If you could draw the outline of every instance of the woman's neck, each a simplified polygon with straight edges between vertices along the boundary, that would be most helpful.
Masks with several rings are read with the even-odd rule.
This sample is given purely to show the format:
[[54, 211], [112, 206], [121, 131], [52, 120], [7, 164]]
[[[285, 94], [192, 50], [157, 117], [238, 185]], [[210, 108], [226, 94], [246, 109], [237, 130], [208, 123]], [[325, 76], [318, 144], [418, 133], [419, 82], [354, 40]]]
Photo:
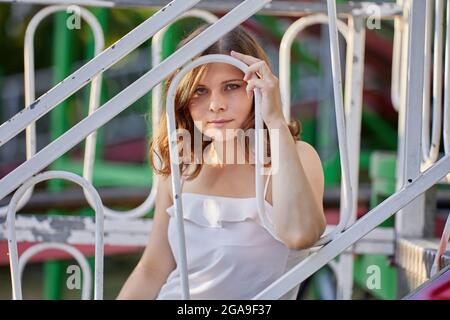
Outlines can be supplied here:
[[205, 151], [206, 163], [210, 165], [215, 166], [221, 167], [225, 165], [245, 164], [245, 155], [242, 149], [238, 144], [236, 138], [222, 141], [213, 140], [210, 144]]

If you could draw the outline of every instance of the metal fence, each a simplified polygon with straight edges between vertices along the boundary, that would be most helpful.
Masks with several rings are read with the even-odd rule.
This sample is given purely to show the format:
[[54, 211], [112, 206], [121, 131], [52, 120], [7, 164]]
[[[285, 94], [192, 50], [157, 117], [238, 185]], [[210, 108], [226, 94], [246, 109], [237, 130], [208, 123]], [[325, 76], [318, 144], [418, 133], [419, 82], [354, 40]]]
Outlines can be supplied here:
[[[285, 118], [290, 118], [289, 47], [295, 34], [305, 26], [315, 23], [328, 23], [329, 29], [336, 121], [342, 173], [340, 221], [337, 226], [327, 228], [326, 234], [315, 244], [313, 253], [293, 266], [280, 278], [254, 297], [254, 299], [279, 299], [326, 264], [331, 263], [335, 270], [339, 270], [340, 298], [347, 299], [351, 297], [352, 280], [347, 273], [353, 262], [350, 254], [339, 260], [339, 265], [333, 260], [350, 248], [356, 248], [363, 238], [376, 241], [380, 234], [376, 227], [397, 212], [396, 235], [404, 235], [421, 226], [424, 214], [424, 192], [437, 183], [444, 182], [450, 171], [448, 99], [448, 52], [449, 40], [445, 42], [444, 114], [443, 137], [446, 154], [439, 159], [434, 152], [437, 132], [441, 129], [434, 121], [432, 146], [430, 150], [425, 146], [423, 151], [417, 148], [427, 137], [428, 131], [419, 130], [430, 116], [423, 109], [426, 60], [425, 52], [427, 16], [431, 10], [426, 3], [418, 0], [398, 1], [397, 6], [379, 3], [380, 19], [395, 17], [397, 28], [394, 57], [398, 63], [400, 75], [392, 80], [398, 94], [392, 95], [399, 112], [398, 191], [356, 221], [356, 203], [358, 188], [358, 172], [364, 60], [365, 19], [369, 13], [370, 3], [364, 3], [357, 7], [340, 7], [347, 18], [347, 24], [337, 19], [336, 1], [328, 0], [327, 6], [315, 5], [313, 11], [327, 10], [327, 15], [316, 12], [301, 18], [289, 30], [280, 52], [280, 76]], [[153, 68], [96, 110], [98, 98], [94, 91], [89, 115], [37, 153], [30, 153], [27, 160], [0, 180], [0, 199], [14, 192], [10, 205], [1, 211], [8, 216], [2, 234], [8, 238], [14, 299], [21, 299], [20, 268], [32, 253], [22, 256], [22, 264], [17, 253], [17, 242], [30, 237], [25, 225], [33, 222], [28, 218], [16, 217], [16, 212], [30, 197], [21, 198], [37, 183], [49, 179], [67, 179], [81, 186], [90, 205], [96, 212], [95, 220], [84, 220], [86, 230], [74, 237], [78, 240], [82, 238], [96, 246], [95, 299], [102, 299], [104, 227], [112, 227], [117, 220], [125, 220], [117, 234], [130, 243], [142, 241], [149, 221], [139, 218], [154, 206], [157, 183], [155, 179], [149, 197], [142, 205], [130, 211], [120, 212], [105, 207], [92, 184], [92, 153], [87, 146], [83, 178], [68, 172], [38, 172], [85, 139], [95, 139], [95, 131], [107, 123], [152, 89], [154, 98], [161, 95], [160, 82], [181, 66], [184, 73], [197, 65], [211, 61], [220, 61], [232, 64], [244, 70], [245, 66], [226, 56], [205, 57], [192, 61], [195, 56], [246, 19], [260, 11], [270, 14], [287, 11], [282, 5], [269, 7], [270, 0], [247, 0], [238, 4], [220, 19], [208, 16], [213, 24], [191, 41], [164, 60], [154, 60]], [[96, 56], [39, 98], [29, 97], [25, 108], [0, 126], [0, 147], [33, 124], [71, 94], [90, 83], [95, 87], [95, 79], [118, 61], [162, 29], [175, 21], [197, 4], [199, 0], [182, 1], [176, 0], [171, 2], [106, 50], [98, 49]], [[189, 294], [178, 166], [172, 166], [172, 182], [179, 239], [183, 298], [188, 300]], [[342, 85], [338, 43], [338, 30], [344, 34], [347, 47], [345, 92]], [[258, 212], [263, 220], [262, 177], [256, 173]], [[435, 61], [442, 59], [443, 41], [437, 35]], [[168, 99], [168, 128], [175, 129], [173, 109]], [[153, 100], [153, 127], [159, 119], [161, 111], [159, 105]], [[256, 132], [263, 126], [256, 99]], [[177, 158], [175, 140], [170, 141], [172, 160]], [[436, 28], [441, 32], [442, 15], [438, 11]], [[431, 155], [425, 158], [426, 168], [422, 167], [422, 154], [427, 155], [428, 150]], [[443, 9], [443, 1], [436, 1], [436, 9]], [[435, 110], [433, 120], [440, 121], [440, 114]], [[261, 141], [256, 134], [258, 156]], [[63, 251], [71, 249], [51, 243]], [[158, 51], [154, 51], [154, 59], [159, 59]], [[435, 101], [441, 91], [435, 89]], [[34, 252], [46, 249], [41, 245]], [[77, 242], [69, 237], [63, 241]], [[417, 226], [409, 226], [412, 219]], [[114, 244], [114, 236], [107, 240]], [[198, 11], [190, 11], [198, 16]], [[261, 163], [257, 161], [257, 171]]]

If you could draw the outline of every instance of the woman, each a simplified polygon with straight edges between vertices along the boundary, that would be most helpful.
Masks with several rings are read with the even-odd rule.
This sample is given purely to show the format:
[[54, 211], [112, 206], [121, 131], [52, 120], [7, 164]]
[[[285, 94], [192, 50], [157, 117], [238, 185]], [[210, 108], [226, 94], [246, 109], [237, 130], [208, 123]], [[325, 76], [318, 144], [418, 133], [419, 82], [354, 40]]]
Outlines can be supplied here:
[[[315, 150], [308, 144], [298, 140], [301, 124], [297, 121], [287, 124], [283, 116], [278, 80], [272, 73], [267, 55], [252, 36], [241, 27], [237, 27], [201, 54], [229, 54], [250, 66], [245, 74], [239, 69], [226, 63], [212, 63], [195, 68], [180, 83], [175, 94], [175, 113], [177, 128], [187, 130], [193, 137], [200, 131], [202, 154], [194, 153], [194, 140], [179, 147], [183, 154], [180, 166], [182, 177], [181, 182], [189, 283], [191, 299], [250, 299], [282, 275], [285, 271], [290, 250], [307, 249], [319, 239], [325, 228], [325, 220], [322, 206], [324, 179], [321, 162]], [[158, 133], [150, 145], [150, 158], [153, 168], [159, 179], [153, 224], [148, 244], [141, 259], [121, 290], [118, 299], [181, 299], [180, 276], [177, 266], [178, 252], [172, 190], [166, 117], [162, 116]], [[269, 132], [265, 142], [270, 162], [265, 157], [265, 167], [270, 168], [269, 174], [265, 174], [265, 213], [271, 224], [262, 223], [258, 217], [255, 194], [255, 179], [254, 150], [249, 141], [254, 135], [254, 130], [243, 138], [238, 134], [255, 128], [253, 88], [261, 89], [261, 109], [264, 126]], [[178, 45], [183, 46], [209, 25], [202, 25]], [[167, 88], [173, 80], [174, 74], [167, 80]]]

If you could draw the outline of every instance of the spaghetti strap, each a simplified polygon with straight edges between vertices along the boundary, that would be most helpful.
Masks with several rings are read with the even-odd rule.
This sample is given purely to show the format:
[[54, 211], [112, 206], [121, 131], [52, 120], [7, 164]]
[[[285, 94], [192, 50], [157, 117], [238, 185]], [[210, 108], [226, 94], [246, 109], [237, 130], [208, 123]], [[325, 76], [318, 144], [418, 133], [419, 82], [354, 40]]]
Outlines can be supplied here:
[[182, 193], [182, 189], [185, 181], [185, 176], [181, 175], [180, 182], [180, 193]]
[[269, 171], [269, 172], [266, 182], [264, 192], [264, 200], [266, 197], [266, 193], [268, 188], [269, 182], [270, 176], [271, 178], [272, 166]]

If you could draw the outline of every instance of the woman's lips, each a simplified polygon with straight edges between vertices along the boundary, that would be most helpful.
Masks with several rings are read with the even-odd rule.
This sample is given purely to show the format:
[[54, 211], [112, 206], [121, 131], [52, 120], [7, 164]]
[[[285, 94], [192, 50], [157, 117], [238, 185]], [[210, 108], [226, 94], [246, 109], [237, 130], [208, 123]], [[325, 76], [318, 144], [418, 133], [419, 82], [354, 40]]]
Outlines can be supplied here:
[[228, 123], [232, 121], [233, 120], [219, 120], [215, 121], [209, 122], [210, 125], [214, 127], [222, 127], [226, 125]]

